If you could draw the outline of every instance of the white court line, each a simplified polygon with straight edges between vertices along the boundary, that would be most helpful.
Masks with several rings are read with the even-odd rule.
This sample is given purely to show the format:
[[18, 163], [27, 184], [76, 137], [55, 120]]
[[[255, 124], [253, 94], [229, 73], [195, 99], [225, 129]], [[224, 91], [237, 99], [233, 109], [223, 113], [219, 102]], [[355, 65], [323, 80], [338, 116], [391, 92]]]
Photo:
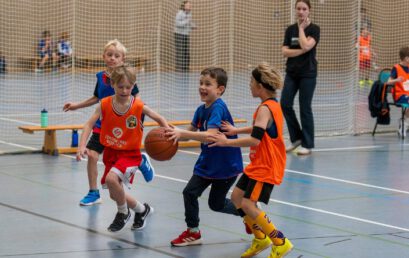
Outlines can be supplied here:
[[[4, 117], [16, 117], [14, 116], [23, 117], [28, 117], [39, 116], [39, 113], [32, 113], [30, 114], [2, 114], [0, 118], [0, 119]], [[57, 115], [64, 114], [67, 112], [60, 112], [50, 113], [49, 111], [49, 115]]]
[[0, 120], [8, 121], [9, 122], [13, 122], [21, 124], [23, 124], [28, 125], [26, 124], [33, 125], [39, 125], [38, 123], [34, 123], [20, 120], [5, 118], [0, 118]]
[[[270, 201], [281, 204], [298, 208], [312, 211], [325, 214], [343, 218], [361, 222], [388, 228], [393, 229], [409, 232], [409, 228], [405, 228], [392, 225], [369, 220], [343, 214], [315, 208], [297, 204], [278, 200], [274, 199], [270, 199]], [[169, 180], [183, 183], [187, 183], [187, 180], [180, 179], [157, 174], [154, 176], [161, 178]], [[178, 150], [181, 152], [196, 155], [200, 155], [196, 152], [182, 150]], [[73, 159], [75, 159], [75, 156], [66, 155], [65, 153], [60, 155], [66, 157]], [[25, 146], [21, 146], [22, 148], [31, 149], [31, 147]], [[97, 163], [103, 165], [102, 161]], [[9, 144], [13, 144], [4, 142], [2, 143]], [[312, 174], [305, 174], [310, 176]], [[385, 190], [389, 188], [383, 189]], [[85, 160], [87, 159], [82, 159]], [[247, 163], [249, 162], [244, 162]]]
[[[28, 114], [22, 115], [17, 115], [19, 114], [14, 115], [10, 115], [8, 114], [6, 115], [2, 115], [2, 117], [0, 117], [0, 120], [11, 122], [14, 122], [19, 124], [30, 125], [36, 125], [34, 126], [41, 125], [38, 123], [34, 123], [22, 120], [6, 118], [5, 116], [33, 116]], [[65, 112], [59, 112], [55, 113], [49, 113], [49, 115], [61, 115], [67, 113]], [[37, 116], [41, 116], [38, 114], [34, 115]]]
[[[343, 218], [361, 222], [378, 226], [409, 232], [409, 228], [400, 227], [375, 221], [365, 219], [344, 214], [329, 211], [321, 209], [306, 206], [288, 202], [278, 200], [269, 198], [269, 200], [276, 203], [289, 206], [316, 212]], [[183, 183], [188, 183], [188, 181], [186, 180], [171, 177], [167, 176], [163, 176], [158, 174], [155, 174], [155, 176], [160, 178]], [[198, 153], [189, 151], [179, 150], [181, 152], [198, 155]], [[76, 158], [71, 156], [67, 155], [61, 155], [71, 158]], [[98, 162], [99, 164], [103, 165], [102, 162]], [[233, 190], [228, 191], [231, 193], [232, 191]]]
[[[358, 182], [331, 177], [319, 175], [288, 169], [286, 169], [287, 172], [297, 174], [324, 179], [332, 181], [340, 182], [348, 184], [355, 185], [382, 190], [398, 193], [405, 194], [409, 194], [409, 191], [407, 191], [391, 188], [384, 187], [368, 184]], [[0, 143], [6, 144], [32, 150], [36, 150], [36, 148], [5, 142], [0, 140]], [[200, 154], [199, 153], [191, 151], [181, 150], [177, 150], [180, 152], [194, 155], [198, 156]], [[70, 158], [74, 158], [72, 156], [66, 155], [62, 155]], [[164, 176], [159, 176], [159, 174], [158, 177], [162, 177], [164, 178], [171, 179]], [[97, 164], [103, 165], [102, 161]], [[249, 164], [249, 162], [242, 162], [245, 164]]]
[[[371, 188], [383, 190], [398, 193], [405, 194], [409, 194], [409, 191], [407, 191], [391, 188], [362, 183], [348, 180], [340, 179], [332, 177], [313, 174], [289, 169], [286, 169], [286, 172], [297, 174], [324, 179], [332, 181], [340, 182], [348, 184], [361, 186]], [[200, 155], [196, 152], [189, 151], [183, 150], [178, 150], [178, 151], [189, 154], [198, 155]], [[249, 164], [249, 162], [243, 161], [244, 164]]]
[[313, 152], [317, 152], [338, 151], [347, 150], [364, 149], [371, 149], [380, 148], [383, 146], [378, 146], [374, 145], [376, 146], [363, 146], [353, 147], [337, 148], [330, 148], [314, 149]]
[[37, 150], [37, 148], [35, 148], [27, 146], [17, 144], [13, 143], [7, 142], [0, 140], [0, 143], [16, 147], [19, 147], [25, 149], [33, 150]]
[[[353, 147], [335, 148], [329, 148], [313, 149], [313, 152], [323, 152], [336, 151], [351, 150], [366, 149], [370, 149], [381, 148], [384, 146], [374, 145], [372, 146], [361, 146]], [[243, 153], [243, 155], [249, 155], [249, 153]], [[405, 145], [407, 144], [402, 144]]]
[[282, 201], [273, 199], [268, 199], [273, 202], [290, 206], [308, 210], [313, 211], [320, 213], [331, 215], [344, 218], [353, 220], [366, 223], [389, 228], [409, 232], [409, 228], [405, 228], [392, 225], [378, 222], [357, 217], [347, 215], [328, 211], [321, 209], [314, 208], [306, 206], [296, 204]]
[[361, 183], [353, 181], [340, 179], [326, 176], [318, 175], [302, 172], [289, 169], [286, 169], [286, 171], [291, 173], [304, 175], [307, 176], [314, 177], [322, 179], [350, 184], [355, 185], [362, 186], [370, 188], [378, 189], [388, 191], [394, 192], [396, 193], [409, 194], [409, 191], [407, 191], [391, 188], [383, 187], [369, 184]]

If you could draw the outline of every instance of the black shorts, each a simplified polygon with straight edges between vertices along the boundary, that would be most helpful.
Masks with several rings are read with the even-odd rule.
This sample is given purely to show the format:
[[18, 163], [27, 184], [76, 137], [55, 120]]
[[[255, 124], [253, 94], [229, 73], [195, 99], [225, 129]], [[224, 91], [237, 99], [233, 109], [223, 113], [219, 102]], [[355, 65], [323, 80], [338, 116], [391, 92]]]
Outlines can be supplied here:
[[243, 173], [236, 185], [236, 187], [244, 191], [244, 198], [246, 198], [256, 202], [262, 202], [266, 204], [268, 204], [272, 190], [273, 190], [274, 185], [272, 184], [267, 183], [258, 181], [250, 178], [245, 174]]
[[86, 148], [97, 152], [100, 154], [102, 153], [104, 149], [104, 144], [103, 146], [100, 142], [100, 135], [99, 133], [95, 133], [93, 132], [87, 144]]

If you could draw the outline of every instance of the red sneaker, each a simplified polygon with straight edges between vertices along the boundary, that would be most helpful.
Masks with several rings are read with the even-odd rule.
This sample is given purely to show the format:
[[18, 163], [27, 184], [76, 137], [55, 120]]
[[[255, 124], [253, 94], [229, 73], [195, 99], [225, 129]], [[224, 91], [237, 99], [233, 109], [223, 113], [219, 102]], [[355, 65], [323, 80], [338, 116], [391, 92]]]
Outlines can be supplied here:
[[243, 222], [245, 226], [245, 230], [247, 234], [253, 234], [252, 230], [251, 229], [248, 224], [244, 221]]
[[171, 245], [174, 246], [179, 246], [177, 247], [192, 245], [197, 245], [202, 244], [201, 234], [199, 230], [199, 232], [190, 232], [190, 230], [188, 229], [185, 231], [175, 239], [171, 241]]

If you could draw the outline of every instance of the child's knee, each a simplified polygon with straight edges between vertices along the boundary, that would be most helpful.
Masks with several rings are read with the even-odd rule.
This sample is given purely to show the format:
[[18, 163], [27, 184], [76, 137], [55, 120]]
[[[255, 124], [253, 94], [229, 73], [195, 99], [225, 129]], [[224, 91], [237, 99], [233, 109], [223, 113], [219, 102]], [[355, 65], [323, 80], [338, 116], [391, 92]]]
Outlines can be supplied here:
[[225, 204], [225, 200], [220, 201], [218, 200], [214, 201], [216, 200], [210, 200], [210, 198], [208, 202], [209, 208], [213, 211], [218, 212], [222, 210], [223, 209]]
[[99, 153], [95, 151], [91, 150], [89, 150], [87, 154], [88, 158], [88, 161], [96, 164], [98, 162], [99, 158]]
[[105, 181], [106, 185], [107, 183], [108, 188], [112, 187], [112, 186], [117, 184], [119, 183], [118, 180], [118, 176], [114, 173], [111, 171], [107, 174]]
[[242, 210], [247, 214], [248, 214], [255, 209], [256, 209], [256, 203], [248, 199], [242, 199], [241, 206]]
[[191, 199], [197, 198], [199, 197], [192, 189], [186, 188], [183, 190], [183, 194], [184, 198]]
[[243, 195], [242, 191], [237, 190], [235, 189], [231, 195], [231, 200], [235, 206], [236, 207], [241, 207], [241, 203]]

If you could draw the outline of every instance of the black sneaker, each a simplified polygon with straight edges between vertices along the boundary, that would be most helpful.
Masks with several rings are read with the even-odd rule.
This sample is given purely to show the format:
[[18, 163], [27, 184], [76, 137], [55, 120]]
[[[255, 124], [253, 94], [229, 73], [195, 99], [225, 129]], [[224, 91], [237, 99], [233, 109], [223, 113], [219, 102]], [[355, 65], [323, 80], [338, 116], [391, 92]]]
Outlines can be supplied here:
[[146, 223], [146, 219], [149, 214], [153, 213], [153, 208], [146, 203], [144, 203], [145, 209], [145, 211], [141, 213], [135, 213], [134, 221], [133, 225], [131, 229], [134, 230], [140, 230], [144, 228]]
[[128, 214], [119, 213], [119, 211], [116, 215], [114, 220], [110, 226], [108, 227], [108, 231], [113, 232], [117, 232], [123, 229], [126, 224], [129, 220], [131, 216], [129, 209], [128, 210]]

